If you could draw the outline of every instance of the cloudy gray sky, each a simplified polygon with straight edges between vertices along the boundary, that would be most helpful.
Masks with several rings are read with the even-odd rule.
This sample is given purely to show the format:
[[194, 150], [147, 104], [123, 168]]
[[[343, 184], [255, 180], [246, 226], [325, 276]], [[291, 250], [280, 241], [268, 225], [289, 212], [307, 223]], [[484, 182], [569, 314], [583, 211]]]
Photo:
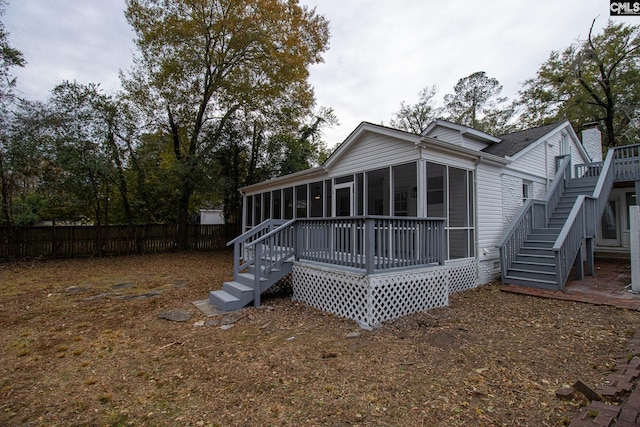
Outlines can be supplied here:
[[[329, 51], [324, 54], [324, 63], [312, 67], [311, 78], [319, 105], [333, 108], [341, 124], [326, 131], [324, 136], [330, 147], [340, 142], [362, 121], [387, 123], [402, 102], [415, 103], [420, 89], [436, 84], [439, 99], [451, 91], [457, 80], [477, 71], [484, 71], [504, 84], [503, 95], [513, 98], [524, 80], [532, 76], [553, 50], [561, 50], [580, 38], [585, 38], [594, 17], [599, 31], [609, 20], [609, 0], [361, 0], [301, 0], [302, 4], [313, 7], [330, 21], [331, 38]], [[29, 64], [16, 72], [20, 94], [29, 99], [46, 99], [51, 89], [63, 80], [99, 83], [106, 91], [115, 91], [119, 86], [118, 72], [129, 68], [135, 50], [132, 33], [123, 15], [124, 0], [9, 0], [3, 20], [9, 32], [12, 45], [22, 51]], [[640, 17], [612, 18], [640, 25]]]

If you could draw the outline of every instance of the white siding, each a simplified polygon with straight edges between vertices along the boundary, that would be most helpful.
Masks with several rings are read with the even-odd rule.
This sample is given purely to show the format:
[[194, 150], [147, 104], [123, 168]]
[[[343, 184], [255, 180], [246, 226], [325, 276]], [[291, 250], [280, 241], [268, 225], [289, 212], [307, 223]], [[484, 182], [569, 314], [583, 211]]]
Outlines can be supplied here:
[[499, 274], [499, 251], [496, 246], [503, 233], [504, 227], [502, 212], [501, 183], [500, 168], [481, 162], [476, 168], [476, 180], [477, 222], [476, 227], [477, 255], [479, 270], [479, 284], [485, 284], [496, 278]]
[[[550, 167], [553, 167], [554, 156], [545, 149], [545, 144], [541, 143], [532, 148], [525, 154], [515, 160], [508, 168], [511, 169], [534, 176], [544, 178], [545, 176], [545, 171], [549, 168], [545, 168], [545, 159], [551, 159]], [[557, 143], [556, 145], [556, 151], [557, 149]]]
[[427, 136], [438, 139], [442, 141], [449, 142], [456, 145], [462, 145], [463, 139], [461, 133], [458, 131], [440, 126], [435, 126], [427, 135]]
[[359, 140], [353, 142], [348, 149], [331, 169], [330, 174], [333, 177], [376, 169], [387, 166], [410, 162], [417, 160], [419, 156], [419, 152], [412, 143], [383, 135], [368, 133], [364, 133]]
[[488, 146], [489, 144], [479, 141], [468, 138], [464, 138], [462, 146], [465, 148], [471, 149], [476, 151], [480, 151]]

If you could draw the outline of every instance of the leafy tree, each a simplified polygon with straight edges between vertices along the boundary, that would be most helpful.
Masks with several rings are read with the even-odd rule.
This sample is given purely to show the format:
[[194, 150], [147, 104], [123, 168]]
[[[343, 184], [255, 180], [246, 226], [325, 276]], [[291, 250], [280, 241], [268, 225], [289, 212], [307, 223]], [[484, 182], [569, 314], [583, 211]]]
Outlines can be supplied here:
[[[23, 56], [22, 52], [12, 47], [9, 41], [9, 34], [6, 30], [4, 23], [0, 21], [0, 137], [0, 179], [2, 202], [2, 222], [9, 223], [12, 221], [11, 216], [11, 176], [11, 168], [6, 157], [9, 144], [7, 130], [10, 124], [10, 112], [15, 100], [14, 90], [16, 79], [11, 74], [11, 69], [15, 67], [23, 67], [27, 64]], [[0, 0], [0, 16], [4, 15], [5, 11], [4, 7], [6, 3]]]
[[125, 114], [116, 98], [104, 94], [96, 84], [83, 85], [73, 82], [63, 82], [54, 88], [46, 109], [45, 119], [38, 124], [45, 136], [41, 138], [43, 146], [47, 146], [48, 171], [44, 175], [51, 190], [62, 201], [53, 217], [69, 220], [89, 220], [98, 225], [107, 224], [111, 221], [133, 223], [125, 169], [128, 162], [128, 144], [122, 141], [135, 137], [130, 134], [135, 127], [127, 122]]
[[177, 166], [174, 170], [180, 184], [177, 211], [181, 247], [186, 244], [186, 230], [192, 198], [207, 174], [204, 165], [222, 142], [225, 126], [241, 110], [246, 117], [254, 116], [258, 129], [275, 109], [290, 117], [303, 117], [313, 104], [313, 93], [307, 82], [309, 66], [320, 61], [328, 42], [328, 24], [324, 18], [295, 1], [272, 0], [127, 0], [126, 16], [136, 35], [136, 42], [140, 53], [129, 76], [123, 76], [123, 84], [130, 98], [151, 121], [150, 131], [169, 138]]
[[463, 124], [490, 134], [500, 134], [508, 132], [511, 128], [509, 122], [513, 114], [513, 107], [506, 105], [507, 97], [500, 97], [502, 86], [497, 79], [488, 77], [484, 71], [479, 71], [459, 80], [454, 87], [454, 93], [445, 95], [444, 99], [445, 103], [444, 111], [447, 115], [447, 119], [459, 124]]
[[441, 108], [434, 106], [433, 99], [437, 91], [435, 86], [423, 88], [420, 92], [418, 102], [413, 105], [407, 104], [403, 101], [398, 112], [394, 113], [394, 117], [390, 121], [390, 125], [395, 128], [418, 134], [422, 132], [429, 124], [439, 116], [442, 111]]
[[602, 124], [604, 129], [605, 145], [614, 146], [637, 142], [640, 111], [640, 27], [609, 21], [601, 34], [594, 34], [595, 19], [590, 28], [587, 38], [576, 42], [561, 52], [553, 51], [546, 62], [542, 64], [535, 77], [527, 80], [519, 93], [520, 97], [518, 104], [525, 109], [521, 116], [522, 121], [529, 125], [538, 125], [561, 119], [570, 120], [576, 129], [580, 129], [584, 123], [597, 122]]

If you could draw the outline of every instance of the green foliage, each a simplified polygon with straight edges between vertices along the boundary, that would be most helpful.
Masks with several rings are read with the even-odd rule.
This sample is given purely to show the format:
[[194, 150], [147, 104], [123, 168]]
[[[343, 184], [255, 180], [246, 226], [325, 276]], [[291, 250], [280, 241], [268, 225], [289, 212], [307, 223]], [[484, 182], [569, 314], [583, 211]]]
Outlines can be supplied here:
[[459, 80], [454, 87], [454, 93], [445, 95], [444, 100], [445, 104], [444, 110], [447, 115], [447, 119], [455, 123], [463, 124], [490, 134], [499, 135], [511, 130], [509, 123], [514, 111], [512, 107], [506, 104], [508, 98], [500, 96], [502, 86], [497, 79], [488, 77], [484, 71], [479, 71]]
[[604, 128], [604, 142], [606, 146], [621, 145], [638, 142], [638, 133], [640, 129], [640, 26], [636, 26], [610, 21], [600, 34], [593, 34], [594, 20], [587, 38], [576, 42], [561, 52], [553, 51], [537, 72], [535, 77], [525, 81], [517, 104], [523, 109], [521, 118], [525, 125], [533, 126], [564, 119], [569, 120], [578, 131], [585, 123], [599, 122]]
[[420, 92], [418, 102], [413, 105], [407, 104], [403, 101], [400, 106], [400, 109], [390, 121], [390, 126], [399, 129], [414, 133], [419, 134], [434, 120], [441, 114], [442, 108], [434, 106], [434, 97], [437, 91], [436, 86], [424, 87]]

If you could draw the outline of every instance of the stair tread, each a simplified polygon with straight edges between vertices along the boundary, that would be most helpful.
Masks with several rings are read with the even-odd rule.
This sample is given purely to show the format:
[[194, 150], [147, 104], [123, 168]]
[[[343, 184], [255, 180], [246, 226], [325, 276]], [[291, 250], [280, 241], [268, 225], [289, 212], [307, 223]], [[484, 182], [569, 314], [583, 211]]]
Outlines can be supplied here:
[[554, 281], [545, 280], [541, 279], [533, 279], [519, 276], [515, 275], [511, 275], [507, 274], [504, 281], [507, 282], [510, 280], [517, 280], [525, 282], [540, 283], [542, 283], [552, 285], [556, 285], [556, 282]]
[[242, 292], [253, 292], [253, 288], [244, 284], [234, 281], [230, 281], [232, 282], [225, 282], [226, 285], [231, 286]]
[[209, 295], [213, 295], [224, 303], [235, 302], [240, 301], [240, 299], [231, 294], [226, 291], [222, 290], [217, 290], [215, 291], [211, 291]]

